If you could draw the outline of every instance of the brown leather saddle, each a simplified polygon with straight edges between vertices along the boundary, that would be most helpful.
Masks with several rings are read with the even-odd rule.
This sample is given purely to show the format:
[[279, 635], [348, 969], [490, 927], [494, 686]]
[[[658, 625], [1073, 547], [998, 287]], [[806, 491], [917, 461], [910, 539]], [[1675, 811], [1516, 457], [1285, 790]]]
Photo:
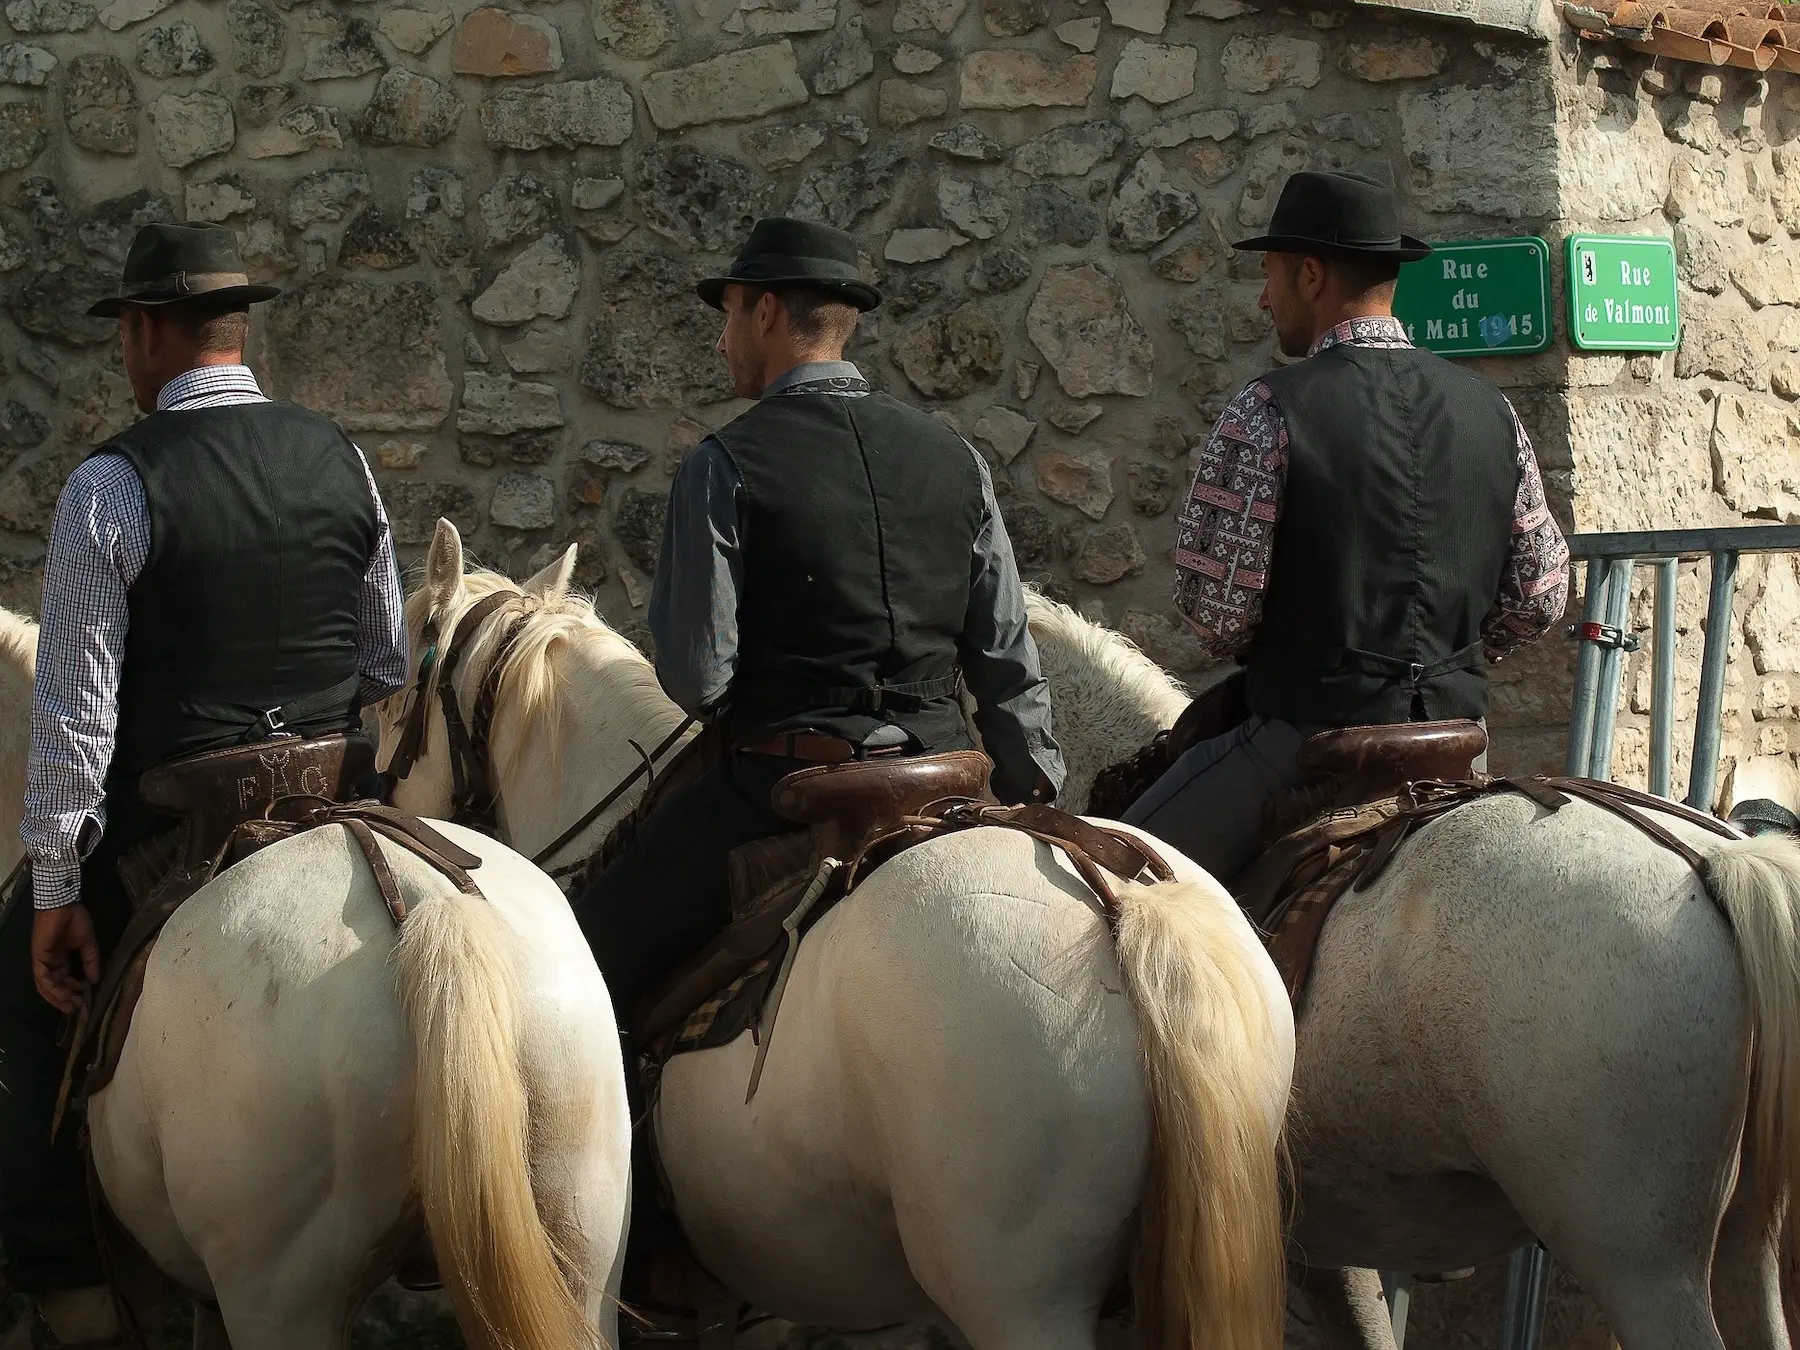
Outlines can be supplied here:
[[1293, 998], [1303, 991], [1317, 941], [1332, 907], [1356, 878], [1343, 865], [1353, 845], [1388, 825], [1401, 813], [1401, 797], [1413, 784], [1470, 782], [1474, 779], [1473, 763], [1489, 745], [1484, 727], [1467, 719], [1331, 729], [1307, 738], [1296, 756], [1296, 766], [1312, 777], [1270, 803], [1265, 815], [1265, 850], [1232, 884], [1240, 904], [1258, 928]]
[[[845, 865], [876, 839], [941, 799], [975, 799], [985, 794], [992, 762], [978, 751], [957, 751], [938, 755], [881, 758], [808, 768], [781, 779], [770, 800], [776, 812], [806, 828], [736, 848], [728, 858], [733, 922], [697, 955], [674, 971], [645, 997], [634, 1019], [634, 1034], [656, 1060], [679, 1050], [726, 1043], [745, 1028], [733, 1029], [717, 1016], [729, 1006], [746, 1018], [753, 1017], [768, 980], [752, 991], [741, 981], [751, 973], [771, 975], [789, 936], [782, 927], [828, 859]], [[814, 900], [813, 914], [822, 914], [841, 894], [822, 904], [823, 894]], [[700, 1011], [706, 1024], [681, 1033]]]

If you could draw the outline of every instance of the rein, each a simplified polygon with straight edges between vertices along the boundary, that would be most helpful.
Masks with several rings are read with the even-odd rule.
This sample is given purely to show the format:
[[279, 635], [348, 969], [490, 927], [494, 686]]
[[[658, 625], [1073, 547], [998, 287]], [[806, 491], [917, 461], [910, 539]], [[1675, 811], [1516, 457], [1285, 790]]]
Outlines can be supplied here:
[[[471, 718], [465, 721], [453, 685], [466, 648], [456, 640], [466, 635], [471, 642], [483, 624], [518, 593], [501, 590], [466, 608], [452, 632], [440, 638], [435, 620], [428, 622], [423, 637], [426, 644], [398, 743], [384, 776], [396, 782], [405, 779], [428, 748], [429, 688], [435, 667], [436, 690], [445, 720], [451, 760], [453, 822], [493, 836], [498, 828], [497, 788], [493, 781], [490, 739], [501, 677], [514, 647], [531, 613], [517, 615], [498, 643], [480, 687]], [[584, 831], [644, 777], [654, 782], [656, 766], [694, 724], [695, 718], [687, 717], [648, 753], [636, 745], [641, 762], [570, 827], [531, 858], [539, 867]], [[585, 857], [549, 872], [559, 878], [577, 870], [589, 860]]]

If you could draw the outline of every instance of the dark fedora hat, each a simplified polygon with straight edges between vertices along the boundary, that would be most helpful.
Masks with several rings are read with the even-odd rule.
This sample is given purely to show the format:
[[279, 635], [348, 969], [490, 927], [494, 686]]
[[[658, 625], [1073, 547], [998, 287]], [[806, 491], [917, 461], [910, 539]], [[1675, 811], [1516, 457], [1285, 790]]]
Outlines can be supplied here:
[[746, 244], [725, 276], [704, 278], [694, 287], [699, 297], [715, 309], [721, 308], [725, 286], [733, 283], [765, 286], [804, 285], [832, 294], [862, 311], [872, 310], [882, 302], [879, 291], [861, 279], [854, 239], [845, 232], [823, 224], [783, 217], [765, 217], [756, 223]]
[[124, 263], [120, 294], [99, 300], [85, 312], [92, 317], [115, 317], [124, 305], [152, 307], [201, 303], [222, 309], [267, 300], [281, 294], [277, 287], [251, 283], [240, 260], [234, 232], [226, 226], [196, 222], [148, 224], [136, 233]]
[[1350, 172], [1310, 170], [1293, 173], [1283, 186], [1267, 233], [1232, 245], [1237, 250], [1389, 258], [1402, 262], [1419, 260], [1432, 252], [1430, 244], [1400, 233], [1393, 187], [1366, 176]]

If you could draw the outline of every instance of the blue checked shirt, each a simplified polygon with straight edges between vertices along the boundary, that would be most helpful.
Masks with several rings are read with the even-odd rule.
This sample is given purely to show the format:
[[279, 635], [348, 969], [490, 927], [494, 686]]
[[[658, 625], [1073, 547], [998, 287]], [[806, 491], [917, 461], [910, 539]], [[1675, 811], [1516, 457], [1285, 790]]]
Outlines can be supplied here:
[[[32, 870], [34, 905], [43, 910], [78, 902], [81, 862], [98, 843], [104, 826], [104, 781], [114, 750], [120, 675], [128, 623], [128, 591], [146, 563], [150, 540], [149, 516], [141, 482], [128, 460], [113, 454], [86, 459], [70, 476], [58, 501], [45, 561], [42, 614], [30, 724], [30, 756], [21, 836]], [[406, 683], [408, 663], [402, 592], [386, 513], [364, 459], [379, 536], [359, 597], [359, 673], [364, 703], [383, 698]], [[169, 382], [157, 397], [158, 412], [267, 401], [252, 372], [243, 365], [217, 365], [194, 369]]]

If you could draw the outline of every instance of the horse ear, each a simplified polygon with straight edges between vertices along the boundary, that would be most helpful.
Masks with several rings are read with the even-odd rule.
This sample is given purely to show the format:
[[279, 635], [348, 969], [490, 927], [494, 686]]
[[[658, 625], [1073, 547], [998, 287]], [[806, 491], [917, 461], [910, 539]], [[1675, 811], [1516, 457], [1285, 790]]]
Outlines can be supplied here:
[[440, 612], [454, 599], [462, 587], [464, 563], [462, 542], [457, 528], [447, 519], [439, 518], [427, 555], [425, 584], [433, 612]]
[[555, 604], [566, 596], [570, 585], [577, 554], [577, 545], [571, 544], [561, 555], [524, 583], [521, 588], [524, 594], [536, 597], [548, 604]]

